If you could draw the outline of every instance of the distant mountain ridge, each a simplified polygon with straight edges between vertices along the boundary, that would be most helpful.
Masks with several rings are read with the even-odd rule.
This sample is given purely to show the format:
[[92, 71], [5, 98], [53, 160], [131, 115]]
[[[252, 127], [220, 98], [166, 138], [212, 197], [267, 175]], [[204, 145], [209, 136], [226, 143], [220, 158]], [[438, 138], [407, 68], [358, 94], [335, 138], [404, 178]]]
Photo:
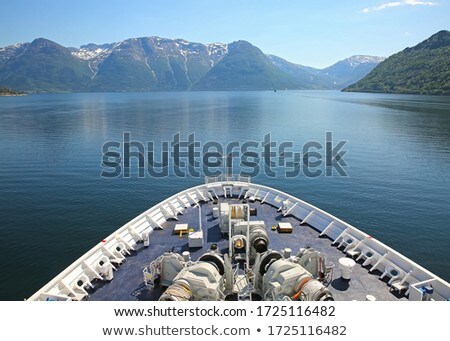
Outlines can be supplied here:
[[356, 55], [338, 62], [331, 66], [321, 70], [320, 71], [322, 75], [325, 75], [332, 78], [336, 88], [341, 89], [359, 80], [368, 74], [372, 70], [381, 62], [387, 58], [381, 57], [362, 55]]
[[382, 62], [363, 78], [355, 83], [347, 87], [342, 91], [364, 92], [403, 93], [418, 94], [441, 95], [450, 95], [450, 32], [445, 30], [437, 33], [415, 46], [404, 50], [393, 55]]
[[171, 39], [156, 37], [130, 38], [117, 43], [83, 45], [79, 48], [66, 48], [45, 38], [39, 38], [30, 43], [17, 44], [0, 49], [0, 84], [28, 92], [130, 91], [212, 90], [259, 90], [282, 89], [339, 89], [361, 78], [375, 66], [381, 57], [366, 56], [356, 67], [355, 56], [342, 61], [322, 70], [291, 63], [279, 57], [265, 54], [259, 49], [246, 41], [239, 41], [228, 44], [220, 43], [204, 44], [191, 42], [181, 39]]
[[288, 73], [296, 76], [303, 81], [304, 87], [308, 89], [341, 89], [357, 81], [363, 77], [382, 61], [386, 58], [382, 57], [361, 55], [355, 55], [340, 61], [324, 69], [319, 69], [292, 63], [274, 55], [268, 55], [269, 59], [280, 69]]

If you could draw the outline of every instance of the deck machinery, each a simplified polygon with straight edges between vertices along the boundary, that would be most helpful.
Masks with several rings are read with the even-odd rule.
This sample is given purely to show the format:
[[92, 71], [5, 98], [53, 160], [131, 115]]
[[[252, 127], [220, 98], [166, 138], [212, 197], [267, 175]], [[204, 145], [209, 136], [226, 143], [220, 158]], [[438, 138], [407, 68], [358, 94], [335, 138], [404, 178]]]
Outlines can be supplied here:
[[228, 252], [221, 254], [216, 244], [212, 244], [208, 252], [193, 260], [189, 251], [179, 252], [165, 252], [143, 269], [145, 284], [151, 289], [159, 289], [162, 293], [159, 300], [163, 301], [214, 300], [280, 300], [326, 301], [335, 300], [326, 286], [329, 279], [325, 259], [321, 253], [311, 248], [302, 248], [294, 255], [289, 247], [279, 251], [271, 250], [265, 222], [261, 220], [251, 220], [251, 216], [255, 215], [248, 204], [235, 204], [221, 203], [218, 208], [219, 214], [219, 225], [221, 233], [227, 235], [229, 243]]

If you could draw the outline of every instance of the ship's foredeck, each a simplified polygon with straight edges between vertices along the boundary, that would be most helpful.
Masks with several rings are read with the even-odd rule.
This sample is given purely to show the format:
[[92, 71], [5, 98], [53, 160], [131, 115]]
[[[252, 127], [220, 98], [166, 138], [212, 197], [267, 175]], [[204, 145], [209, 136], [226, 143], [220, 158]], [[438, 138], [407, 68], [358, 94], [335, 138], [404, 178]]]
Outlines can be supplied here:
[[[186, 224], [190, 227], [197, 229], [199, 225], [198, 207], [188, 207], [182, 215], [178, 215], [178, 220], [169, 220], [163, 224], [163, 230], [155, 230], [150, 235], [150, 247], [144, 248], [142, 242], [136, 245], [136, 250], [114, 273], [114, 279], [109, 282], [95, 282], [95, 289], [89, 295], [88, 300], [157, 300], [160, 293], [160, 290], [150, 290], [144, 285], [142, 269], [166, 251], [172, 251], [177, 252], [190, 251], [192, 259], [195, 260], [209, 249], [212, 243], [217, 243], [220, 253], [228, 253], [228, 239], [220, 233], [219, 218], [213, 218], [212, 212], [213, 202], [201, 203], [201, 211], [202, 227], [204, 234], [204, 244], [202, 248], [189, 249], [187, 237], [173, 234], [173, 230], [176, 224]], [[405, 296], [400, 295], [395, 291], [391, 291], [387, 283], [387, 279], [383, 280], [378, 279], [381, 274], [377, 269], [373, 273], [369, 273], [369, 267], [363, 267], [361, 262], [356, 263], [349, 281], [342, 279], [339, 267], [339, 259], [346, 256], [341, 250], [331, 245], [333, 241], [327, 237], [319, 237], [319, 231], [306, 224], [302, 225], [300, 220], [290, 215], [284, 216], [274, 206], [257, 201], [248, 203], [250, 207], [257, 209], [257, 215], [252, 220], [265, 220], [270, 243], [268, 248], [279, 251], [285, 248], [290, 248], [295, 255], [299, 249], [308, 246], [312, 247], [326, 256], [328, 262], [335, 264], [333, 271], [333, 277], [328, 286], [335, 300], [365, 300], [367, 295], [372, 295], [378, 300], [386, 301], [391, 300], [407, 300]], [[293, 232], [289, 234], [282, 234], [269, 228], [281, 222], [289, 222], [293, 227]], [[236, 198], [225, 198], [221, 197], [219, 202], [242, 203]]]

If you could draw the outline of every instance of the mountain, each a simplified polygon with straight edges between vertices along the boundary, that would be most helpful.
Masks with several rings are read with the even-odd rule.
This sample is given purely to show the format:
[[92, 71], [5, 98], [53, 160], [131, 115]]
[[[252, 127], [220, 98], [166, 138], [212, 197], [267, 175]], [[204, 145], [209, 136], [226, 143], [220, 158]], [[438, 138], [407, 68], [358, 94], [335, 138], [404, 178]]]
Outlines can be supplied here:
[[91, 72], [87, 64], [83, 61], [71, 54], [69, 50], [62, 46], [51, 41], [42, 38], [38, 38], [31, 43], [21, 44], [0, 50], [0, 84], [23, 91], [42, 92], [59, 92], [82, 91], [91, 79]]
[[98, 71], [98, 66], [110, 53], [118, 44], [114, 43], [108, 44], [104, 44], [100, 45], [91, 43], [86, 45], [82, 45], [80, 48], [76, 48], [70, 47], [68, 48], [73, 55], [78, 58], [87, 61], [89, 66], [91, 70], [94, 74]]
[[296, 78], [289, 74], [284, 72], [274, 65], [268, 57], [258, 48], [245, 41], [238, 41], [228, 45], [228, 53], [198, 81], [194, 84], [193, 89], [198, 90], [268, 90], [276, 88], [282, 88], [295, 89], [302, 88], [301, 82]]
[[329, 89], [333, 87], [333, 84], [327, 76], [323, 76], [320, 69], [309, 67], [298, 64], [292, 63], [284, 59], [277, 56], [271, 55], [266, 55], [272, 63], [274, 65], [280, 70], [285, 73], [290, 75], [296, 79], [301, 88], [306, 89]]
[[407, 48], [400, 52], [393, 55], [382, 62], [365, 77], [354, 84], [348, 87], [343, 91], [370, 92], [400, 93], [443, 95], [450, 95], [450, 31], [440, 31], [424, 41], [411, 48]]
[[136, 38], [126, 40], [92, 58], [95, 73], [89, 89], [93, 91], [132, 91], [171, 90], [187, 90], [210, 70], [226, 52], [227, 44], [213, 44], [205, 45], [198, 43], [193, 43], [180, 39], [175, 40], [156, 37]]
[[320, 70], [321, 75], [327, 78], [334, 83], [336, 89], [341, 89], [359, 80], [365, 76], [377, 66], [381, 62], [386, 58], [381, 57], [362, 55], [356, 55], [338, 62], [324, 69]]
[[228, 54], [198, 82], [194, 84], [193, 89], [226, 90], [264, 90], [276, 88], [281, 89], [340, 89], [363, 77], [384, 59], [383, 57], [361, 56], [353, 56], [337, 63], [325, 69], [318, 69], [289, 62], [277, 56], [271, 55], [266, 55], [256, 47], [245, 41], [239, 41], [229, 45]]
[[297, 64], [291, 63], [279, 57], [270, 55], [268, 56], [276, 66], [285, 72], [299, 79], [303, 80], [303, 87], [309, 89], [341, 89], [349, 85], [362, 78], [366, 75], [385, 58], [383, 57], [356, 55], [338, 62], [329, 67], [322, 69], [318, 69]]
[[80, 48], [69, 47], [69, 49], [73, 55], [81, 59], [86, 60], [92, 60], [101, 56], [106, 57], [109, 53], [117, 44], [113, 43], [109, 44], [104, 44], [100, 45], [91, 43], [89, 44], [80, 46]]
[[[157, 37], [130, 38], [117, 43], [83, 45], [79, 48], [66, 48], [54, 42], [41, 38], [35, 40], [31, 43], [18, 44], [0, 49], [0, 84], [23, 91], [32, 92], [129, 91], [218, 90], [312, 89], [340, 89], [349, 80], [364, 76], [364, 70], [369, 71], [376, 57], [367, 57], [357, 60], [353, 57], [322, 70], [291, 63], [277, 56], [265, 55], [260, 49], [245, 41], [239, 41], [228, 44], [219, 43], [205, 44], [191, 42], [181, 39], [169, 39]], [[351, 62], [351, 67], [343, 67]]]

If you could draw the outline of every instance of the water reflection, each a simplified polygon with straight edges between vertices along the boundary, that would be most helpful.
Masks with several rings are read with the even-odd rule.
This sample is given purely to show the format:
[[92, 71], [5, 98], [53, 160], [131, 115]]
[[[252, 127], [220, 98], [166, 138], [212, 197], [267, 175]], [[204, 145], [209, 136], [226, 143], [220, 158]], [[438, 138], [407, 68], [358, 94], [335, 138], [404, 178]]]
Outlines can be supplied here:
[[[445, 262], [450, 256], [447, 246], [450, 240], [446, 227], [450, 217], [448, 206], [450, 195], [450, 99], [446, 97], [432, 97], [342, 93], [331, 91], [278, 91], [274, 92], [178, 92], [168, 93], [36, 95], [0, 98], [0, 194], [0, 232], [5, 243], [3, 252], [15, 256], [5, 259], [0, 277], [0, 300], [7, 291], [17, 299], [26, 297], [100, 240], [146, 208], [182, 189], [200, 183], [199, 179], [109, 179], [100, 178], [101, 145], [108, 140], [121, 140], [125, 130], [140, 142], [169, 140], [179, 131], [184, 138], [193, 131], [201, 142], [212, 140], [220, 142], [261, 140], [269, 131], [276, 142], [292, 141], [297, 149], [310, 140], [323, 142], [326, 131], [332, 131], [336, 140], [347, 140], [349, 177], [273, 179], [260, 175], [256, 181], [275, 187], [309, 201], [373, 235], [445, 278], [450, 280], [450, 270]], [[34, 267], [30, 281], [23, 282], [15, 275], [26, 272], [31, 261]], [[18, 241], [32, 240], [22, 252], [17, 254]]]

